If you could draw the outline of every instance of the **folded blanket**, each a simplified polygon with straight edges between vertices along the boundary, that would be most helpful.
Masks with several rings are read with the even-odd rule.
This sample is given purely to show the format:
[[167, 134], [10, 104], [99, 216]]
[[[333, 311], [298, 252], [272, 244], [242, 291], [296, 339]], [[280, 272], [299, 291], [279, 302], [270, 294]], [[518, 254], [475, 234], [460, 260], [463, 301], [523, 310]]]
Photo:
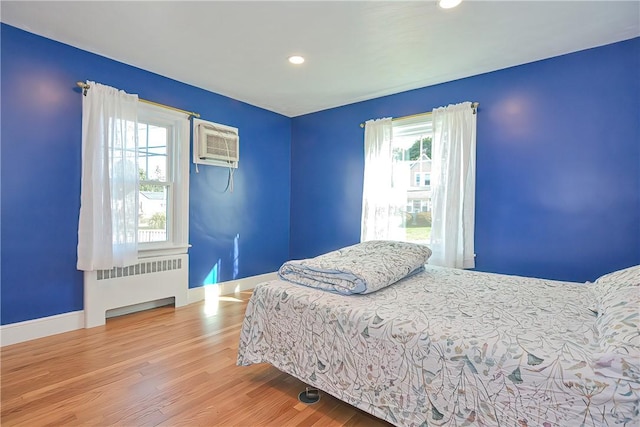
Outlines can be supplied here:
[[432, 252], [427, 246], [406, 242], [377, 240], [364, 242], [324, 254], [314, 258], [288, 261], [283, 264], [278, 272], [281, 279], [298, 284], [347, 295], [370, 293], [390, 285], [407, 276], [422, 270]]

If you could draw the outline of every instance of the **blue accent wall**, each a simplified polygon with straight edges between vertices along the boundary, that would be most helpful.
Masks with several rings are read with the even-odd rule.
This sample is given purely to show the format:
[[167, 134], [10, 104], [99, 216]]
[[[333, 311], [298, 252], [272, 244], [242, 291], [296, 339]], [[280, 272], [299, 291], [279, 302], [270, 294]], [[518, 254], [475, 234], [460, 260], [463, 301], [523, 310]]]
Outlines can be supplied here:
[[292, 258], [305, 258], [360, 241], [364, 130], [358, 124], [372, 118], [397, 117], [429, 111], [436, 107], [466, 101], [480, 102], [477, 133], [476, 270], [583, 282], [614, 270], [640, 263], [640, 51], [640, 37], [631, 40], [485, 74], [298, 117], [292, 119], [291, 212], [291, 233], [290, 254]]
[[275, 271], [288, 257], [289, 236], [291, 119], [287, 117], [191, 86], [1, 24], [1, 186], [1, 323], [6, 324], [64, 313], [83, 309], [82, 273], [76, 270], [77, 227], [80, 202], [81, 153], [81, 93], [74, 82], [88, 79], [119, 88], [147, 99], [200, 113], [203, 119], [237, 127], [240, 131], [240, 168], [235, 172], [233, 193], [226, 192], [227, 169], [201, 165], [197, 174], [192, 164], [190, 174], [190, 287], [197, 287], [207, 283], [225, 281]]

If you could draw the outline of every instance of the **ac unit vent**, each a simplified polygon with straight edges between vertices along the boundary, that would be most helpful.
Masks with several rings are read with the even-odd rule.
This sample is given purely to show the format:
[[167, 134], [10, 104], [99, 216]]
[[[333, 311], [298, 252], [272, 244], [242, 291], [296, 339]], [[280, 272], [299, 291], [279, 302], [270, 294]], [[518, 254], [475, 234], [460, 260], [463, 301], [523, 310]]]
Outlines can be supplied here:
[[236, 167], [239, 160], [239, 140], [238, 129], [220, 124], [198, 120], [194, 121], [194, 154], [197, 154], [197, 160], [194, 155], [195, 163], [216, 165], [230, 167]]
[[216, 159], [228, 161], [238, 161], [238, 137], [237, 133], [231, 131], [217, 130], [211, 129], [203, 125], [201, 128], [202, 143], [201, 148], [200, 157], [206, 159]]

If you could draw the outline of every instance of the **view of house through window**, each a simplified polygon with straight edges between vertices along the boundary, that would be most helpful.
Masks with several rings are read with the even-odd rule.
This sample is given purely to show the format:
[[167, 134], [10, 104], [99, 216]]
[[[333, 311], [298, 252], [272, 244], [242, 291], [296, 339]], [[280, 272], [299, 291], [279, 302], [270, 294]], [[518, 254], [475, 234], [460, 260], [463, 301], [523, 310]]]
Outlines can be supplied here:
[[169, 156], [170, 134], [168, 127], [152, 125], [147, 123], [139, 123], [138, 128], [139, 147], [138, 152], [139, 180], [138, 242], [142, 244], [153, 242], [165, 242], [169, 240], [167, 222], [170, 215], [168, 209], [171, 197], [172, 185], [168, 179], [171, 175]]
[[398, 120], [393, 122], [393, 137], [392, 142], [394, 161], [393, 176], [394, 188], [401, 192], [406, 200], [401, 222], [398, 226], [407, 241], [419, 243], [429, 243], [432, 221], [431, 212], [432, 208], [431, 173], [432, 128], [431, 116], [421, 116]]

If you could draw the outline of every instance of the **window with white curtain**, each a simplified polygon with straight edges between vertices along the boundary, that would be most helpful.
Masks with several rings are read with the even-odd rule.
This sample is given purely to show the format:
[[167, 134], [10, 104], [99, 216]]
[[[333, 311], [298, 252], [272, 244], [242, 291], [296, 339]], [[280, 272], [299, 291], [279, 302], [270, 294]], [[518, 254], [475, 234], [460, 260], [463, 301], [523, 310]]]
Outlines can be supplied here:
[[424, 114], [395, 120], [383, 119], [367, 121], [365, 125], [365, 164], [361, 237], [362, 241], [381, 239], [401, 240], [429, 245], [433, 252], [429, 262], [436, 265], [460, 268], [474, 268], [475, 157], [476, 121], [475, 110], [469, 101], [460, 104], [434, 109], [432, 115]]
[[82, 133], [82, 165], [81, 202], [78, 231], [78, 270], [90, 271], [130, 265], [137, 261], [141, 252], [154, 251], [158, 254], [187, 253], [188, 242], [189, 121], [186, 115], [166, 108], [139, 102], [138, 97], [112, 87], [93, 82], [87, 82], [90, 89], [83, 98]]

